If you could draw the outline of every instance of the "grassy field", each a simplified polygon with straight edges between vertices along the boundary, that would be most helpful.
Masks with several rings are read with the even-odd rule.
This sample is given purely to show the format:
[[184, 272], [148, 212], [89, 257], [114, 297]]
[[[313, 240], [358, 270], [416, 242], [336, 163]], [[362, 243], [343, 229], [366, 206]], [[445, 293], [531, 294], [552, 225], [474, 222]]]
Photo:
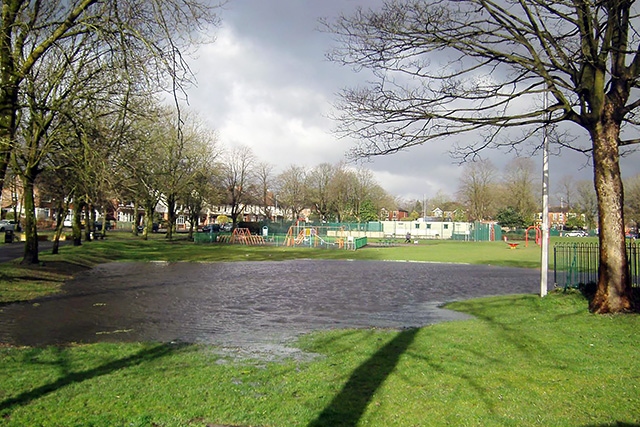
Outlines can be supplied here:
[[[585, 299], [577, 293], [553, 293], [544, 298], [526, 295], [482, 299], [453, 303], [450, 308], [474, 315], [474, 319], [405, 330], [337, 330], [303, 336], [294, 346], [302, 351], [280, 359], [210, 346], [162, 343], [102, 344], [39, 348], [0, 347], [0, 425], [14, 426], [444, 426], [640, 426], [639, 315], [598, 316], [588, 313]], [[467, 262], [536, 267], [540, 251], [534, 246], [509, 251], [504, 243], [474, 244], [459, 242], [436, 242], [392, 248], [371, 248], [355, 252], [302, 249], [223, 247], [157, 240], [144, 242], [122, 237], [65, 248], [59, 257], [44, 256], [45, 267], [25, 270], [9, 263], [0, 267], [4, 280], [12, 273], [17, 282], [28, 273], [34, 282], [55, 283], [77, 270], [108, 260], [230, 261], [237, 260], [279, 260], [295, 258], [407, 259], [425, 261]]]

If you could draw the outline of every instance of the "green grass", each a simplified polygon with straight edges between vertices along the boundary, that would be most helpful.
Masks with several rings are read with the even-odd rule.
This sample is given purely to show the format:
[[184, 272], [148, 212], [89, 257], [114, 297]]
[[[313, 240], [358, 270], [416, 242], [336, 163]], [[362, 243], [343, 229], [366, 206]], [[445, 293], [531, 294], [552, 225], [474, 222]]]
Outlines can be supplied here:
[[475, 319], [401, 331], [379, 330], [339, 330], [303, 336], [297, 346], [316, 357], [309, 359], [290, 358], [278, 361], [239, 359], [212, 346], [142, 343], [36, 348], [0, 348], [0, 426], [211, 426], [215, 425], [288, 426], [548, 426], [635, 425], [640, 422], [640, 360], [637, 356], [640, 319], [637, 315], [598, 316], [587, 313], [585, 300], [577, 294], [553, 294], [543, 299], [533, 296], [514, 296], [458, 302], [451, 307], [475, 315]]
[[[640, 315], [599, 316], [588, 313], [586, 300], [577, 293], [552, 293], [545, 298], [529, 295], [487, 298], [453, 303], [450, 308], [474, 315], [474, 319], [399, 331], [371, 329], [323, 331], [304, 336], [295, 345], [306, 357], [267, 358], [212, 346], [156, 343], [102, 344], [38, 348], [0, 347], [0, 426], [281, 426], [640, 426], [640, 339]], [[60, 283], [79, 269], [110, 260], [224, 261], [251, 260], [281, 260], [298, 258], [403, 259], [538, 267], [540, 250], [535, 245], [510, 251], [504, 243], [426, 242], [422, 244], [387, 248], [369, 248], [355, 252], [327, 250], [198, 245], [184, 241], [166, 242], [160, 238], [145, 241], [111, 236], [108, 240], [86, 243], [80, 248], [64, 247], [59, 256], [43, 255], [45, 266], [27, 269], [11, 262], [0, 266], [0, 274], [20, 283]]]
[[243, 260], [247, 257], [258, 260], [308, 258], [360, 259], [380, 260], [384, 259], [397, 260], [401, 259], [421, 261], [467, 263], [478, 264], [513, 265], [521, 267], [539, 267], [540, 248], [530, 241], [527, 248], [523, 241], [516, 250], [512, 250], [503, 242], [467, 242], [443, 240], [425, 240], [416, 245], [403, 245], [379, 247], [368, 246], [357, 251], [333, 250], [301, 247], [291, 248], [284, 246], [257, 246], [206, 244], [194, 244], [180, 237], [172, 242], [165, 241], [161, 236], [155, 235], [149, 240], [132, 239], [128, 233], [110, 233], [108, 240], [85, 243], [80, 248], [62, 247], [61, 254], [80, 254], [128, 260], [207, 261], [226, 261]]

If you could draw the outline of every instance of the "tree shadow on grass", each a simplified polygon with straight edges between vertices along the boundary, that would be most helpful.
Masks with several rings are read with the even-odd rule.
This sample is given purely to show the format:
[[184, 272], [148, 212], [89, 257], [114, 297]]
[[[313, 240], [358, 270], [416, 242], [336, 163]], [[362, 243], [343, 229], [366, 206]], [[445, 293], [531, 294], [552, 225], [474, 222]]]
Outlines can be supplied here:
[[591, 424], [584, 427], [640, 427], [640, 423], [615, 422], [614, 423], [608, 424]]
[[[0, 402], [0, 413], [6, 414], [9, 411], [17, 407], [29, 404], [33, 401], [74, 383], [78, 383], [123, 369], [161, 358], [178, 349], [179, 346], [168, 344], [159, 344], [150, 348], [142, 350], [137, 353], [125, 358], [115, 360], [85, 371], [67, 373], [56, 381], [41, 386]], [[61, 364], [66, 366], [66, 361], [62, 359]]]
[[356, 426], [377, 390], [394, 370], [400, 358], [407, 350], [414, 340], [419, 328], [402, 331], [392, 340], [356, 369], [342, 389], [316, 419], [309, 423], [307, 427], [344, 426]]

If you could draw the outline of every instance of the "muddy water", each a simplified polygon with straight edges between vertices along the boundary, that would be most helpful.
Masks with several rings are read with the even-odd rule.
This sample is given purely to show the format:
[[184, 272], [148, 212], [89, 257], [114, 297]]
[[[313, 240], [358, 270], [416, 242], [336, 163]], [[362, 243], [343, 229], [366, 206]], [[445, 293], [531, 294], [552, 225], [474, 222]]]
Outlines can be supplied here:
[[113, 263], [101, 265], [67, 283], [62, 294], [26, 303], [7, 305], [0, 310], [0, 343], [35, 346], [76, 342], [121, 341], [201, 342], [230, 346], [283, 343], [302, 333], [318, 329], [362, 327], [398, 328], [419, 326], [447, 320], [461, 319], [463, 315], [438, 308], [444, 302], [475, 297], [513, 293], [534, 293], [539, 291], [539, 272], [533, 270], [478, 266], [398, 262], [297, 260], [282, 262], [197, 263]]

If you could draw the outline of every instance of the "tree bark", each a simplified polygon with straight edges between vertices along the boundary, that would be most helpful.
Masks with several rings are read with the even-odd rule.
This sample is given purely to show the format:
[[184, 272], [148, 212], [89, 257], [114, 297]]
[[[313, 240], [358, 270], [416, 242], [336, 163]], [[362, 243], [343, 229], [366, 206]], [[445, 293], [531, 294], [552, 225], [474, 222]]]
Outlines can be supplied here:
[[26, 173], [23, 178], [25, 213], [25, 220], [24, 231], [26, 238], [24, 253], [22, 264], [39, 264], [38, 249], [38, 242], [37, 227], [35, 215], [34, 182], [32, 174]]
[[[93, 211], [94, 213], [93, 205], [89, 203], [84, 204], [85, 213], [84, 217], [85, 221], [84, 233], [85, 237], [85, 241], [89, 242], [92, 240], [93, 228], [93, 222], [92, 218], [94, 218]], [[87, 201], [89, 200], [89, 196], [85, 196]]]
[[66, 217], [68, 210], [68, 203], [58, 199], [55, 204], [56, 210], [56, 223], [55, 232], [53, 240], [52, 254], [59, 254], [59, 246], [60, 238], [62, 234], [64, 226], [64, 220]]
[[167, 240], [172, 240], [176, 222], [176, 201], [175, 194], [171, 194], [167, 196], [168, 225], [166, 236]]
[[143, 240], [148, 240], [148, 235], [152, 232], [153, 228], [153, 215], [155, 211], [155, 205], [153, 206], [146, 204], [144, 209], [145, 213], [145, 218], [144, 222], [145, 226], [144, 225], [142, 236]]
[[597, 198], [599, 214], [599, 238], [600, 262], [597, 289], [589, 307], [592, 312], [602, 314], [628, 311], [632, 309], [632, 300], [626, 248], [623, 208], [623, 187], [619, 164], [619, 151], [618, 146], [619, 124], [605, 122], [596, 126], [592, 132], [595, 187]]
[[134, 236], [138, 236], [138, 232], [139, 218], [138, 214], [139, 210], [139, 204], [136, 200], [134, 203], [133, 210], [134, 210], [133, 215], [132, 229], [132, 233]]
[[72, 225], [73, 241], [73, 246], [82, 246], [82, 235], [81, 218], [81, 214], [84, 204], [85, 203], [78, 200], [74, 201], [74, 213]]

